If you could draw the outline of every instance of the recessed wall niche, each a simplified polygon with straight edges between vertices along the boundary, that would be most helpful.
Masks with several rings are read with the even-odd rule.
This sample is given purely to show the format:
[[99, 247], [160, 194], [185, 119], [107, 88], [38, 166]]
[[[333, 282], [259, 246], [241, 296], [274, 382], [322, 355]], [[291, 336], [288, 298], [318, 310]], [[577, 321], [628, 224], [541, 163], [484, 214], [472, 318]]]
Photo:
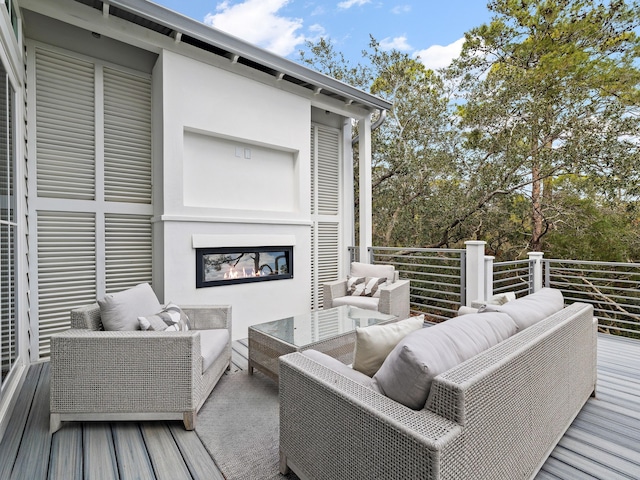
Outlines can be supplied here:
[[184, 130], [183, 172], [184, 202], [186, 206], [257, 211], [294, 212], [298, 210], [298, 180], [296, 176], [297, 152], [289, 150], [263, 146], [191, 131]]

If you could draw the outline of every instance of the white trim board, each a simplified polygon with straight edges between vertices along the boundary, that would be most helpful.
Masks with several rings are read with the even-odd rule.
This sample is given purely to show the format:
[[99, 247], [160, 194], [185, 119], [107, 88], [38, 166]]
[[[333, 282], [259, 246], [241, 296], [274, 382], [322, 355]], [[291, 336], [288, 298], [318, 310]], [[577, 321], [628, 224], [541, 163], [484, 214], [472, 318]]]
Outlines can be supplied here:
[[192, 237], [192, 248], [210, 248], [233, 247], [250, 247], [273, 246], [294, 246], [296, 243], [296, 237], [292, 235], [208, 235], [194, 234]]

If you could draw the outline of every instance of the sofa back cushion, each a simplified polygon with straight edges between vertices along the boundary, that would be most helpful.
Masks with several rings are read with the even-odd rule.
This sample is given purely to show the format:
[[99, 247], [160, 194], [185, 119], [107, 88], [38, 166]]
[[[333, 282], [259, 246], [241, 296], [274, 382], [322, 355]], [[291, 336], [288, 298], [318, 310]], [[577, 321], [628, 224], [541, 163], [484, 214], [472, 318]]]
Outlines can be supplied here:
[[471, 314], [453, 318], [437, 325], [412, 332], [403, 338], [389, 354], [373, 378], [375, 387], [383, 394], [408, 407], [416, 410], [424, 408], [433, 379], [438, 375], [513, 335], [516, 331], [516, 325], [509, 315], [500, 313], [490, 314]]
[[138, 318], [156, 314], [163, 309], [154, 292], [148, 283], [143, 283], [126, 290], [112, 294], [107, 295], [98, 301], [102, 323], [105, 330], [119, 331], [140, 330]]
[[356, 328], [356, 340], [354, 354], [353, 369], [361, 372], [371, 377], [376, 373], [388, 355], [398, 343], [401, 340], [408, 334], [424, 327], [424, 315], [420, 315], [396, 322], [382, 325], [375, 325]]
[[561, 291], [556, 289], [548, 288], [543, 288], [537, 292], [508, 302], [502, 305], [486, 305], [480, 308], [479, 312], [499, 312], [508, 314], [515, 322], [519, 332], [543, 319], [548, 317], [564, 308], [564, 299]]

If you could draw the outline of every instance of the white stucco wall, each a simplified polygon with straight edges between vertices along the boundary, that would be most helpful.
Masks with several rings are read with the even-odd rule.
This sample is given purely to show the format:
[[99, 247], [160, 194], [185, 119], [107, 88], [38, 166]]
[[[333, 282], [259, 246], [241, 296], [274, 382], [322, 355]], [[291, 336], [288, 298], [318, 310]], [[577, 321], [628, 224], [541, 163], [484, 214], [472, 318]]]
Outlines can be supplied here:
[[[249, 325], [309, 311], [310, 306], [310, 259], [311, 255], [309, 135], [311, 122], [311, 106], [309, 100], [236, 74], [166, 51], [154, 69], [155, 86], [162, 86], [162, 112], [156, 112], [155, 121], [162, 133], [161, 154], [154, 157], [162, 164], [162, 174], [154, 177], [161, 183], [162, 201], [156, 203], [155, 243], [163, 246], [161, 258], [154, 259], [155, 277], [162, 275], [164, 282], [153, 282], [161, 300], [185, 304], [231, 304], [233, 309], [233, 339], [246, 338]], [[260, 239], [275, 235], [288, 235], [294, 238], [294, 279], [195, 289], [195, 250], [191, 242], [194, 235], [241, 235], [254, 238], [259, 246]], [[248, 178], [248, 184], [255, 185], [259, 177], [271, 183], [282, 177], [287, 185], [270, 195], [269, 189], [248, 188], [241, 199], [233, 190], [228, 196], [220, 193], [229, 190], [228, 182]], [[206, 178], [196, 175], [199, 168], [206, 174]], [[192, 188], [213, 190], [193, 193]], [[251, 158], [245, 158], [245, 149], [251, 150]]]

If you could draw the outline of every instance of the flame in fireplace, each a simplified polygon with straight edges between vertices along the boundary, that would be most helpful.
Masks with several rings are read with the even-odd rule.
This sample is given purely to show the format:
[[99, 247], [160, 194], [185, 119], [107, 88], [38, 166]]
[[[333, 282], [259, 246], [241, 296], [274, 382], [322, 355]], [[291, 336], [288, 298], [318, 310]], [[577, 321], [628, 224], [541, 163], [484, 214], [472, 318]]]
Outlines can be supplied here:
[[258, 277], [261, 275], [259, 271], [255, 271], [255, 269], [251, 269], [248, 273], [246, 268], [243, 268], [241, 272], [233, 267], [230, 267], [229, 271], [224, 274], [224, 279], [235, 279], [239, 278]]

